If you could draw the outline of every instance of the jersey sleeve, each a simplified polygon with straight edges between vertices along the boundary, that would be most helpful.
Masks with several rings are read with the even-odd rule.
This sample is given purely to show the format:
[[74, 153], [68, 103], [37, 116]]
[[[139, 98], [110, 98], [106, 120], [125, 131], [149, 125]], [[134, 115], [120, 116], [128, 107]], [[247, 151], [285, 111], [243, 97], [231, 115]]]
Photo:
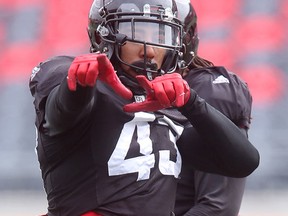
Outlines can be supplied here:
[[47, 98], [51, 91], [63, 81], [67, 76], [67, 72], [74, 57], [66, 56], [58, 56], [43, 62], [42, 62], [32, 70], [32, 73], [29, 81], [29, 85], [30, 91], [34, 99], [34, 104], [37, 116], [36, 121], [36, 126], [38, 129], [43, 122], [44, 118], [44, 113], [45, 105]]

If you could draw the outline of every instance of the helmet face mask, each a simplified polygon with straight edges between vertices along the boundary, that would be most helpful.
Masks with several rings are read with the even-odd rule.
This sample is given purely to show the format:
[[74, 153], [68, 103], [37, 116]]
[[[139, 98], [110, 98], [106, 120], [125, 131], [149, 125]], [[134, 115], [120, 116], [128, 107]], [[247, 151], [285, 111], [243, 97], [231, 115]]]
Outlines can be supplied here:
[[[185, 33], [183, 26], [184, 22], [177, 18], [178, 14], [177, 7], [175, 0], [147, 0], [143, 2], [136, 0], [131, 0], [127, 1], [121, 0], [95, 0], [92, 5], [89, 16], [89, 22], [88, 31], [91, 44], [91, 52], [95, 52], [98, 51], [107, 54], [108, 58], [112, 58], [114, 54], [120, 62], [129, 66], [137, 70], [141, 70], [148, 73], [156, 73], [161, 74], [174, 72], [177, 67], [185, 54], [181, 53], [186, 49], [184, 45], [183, 40]], [[148, 66], [141, 67], [129, 64], [121, 59], [121, 47], [128, 41], [134, 43], [142, 44], [145, 50], [148, 45], [166, 50], [166, 55], [161, 69], [157, 70]], [[149, 61], [146, 56], [144, 56], [145, 66]]]
[[152, 46], [170, 49], [174, 50], [175, 49], [181, 49], [181, 26], [177, 25], [171, 25], [160, 22], [155, 22], [148, 19], [147, 20], [143, 19], [138, 20], [136, 19], [131, 19], [128, 22], [118, 21], [117, 26], [117, 34], [121, 34], [126, 35], [126, 40], [128, 41], [150, 45]]

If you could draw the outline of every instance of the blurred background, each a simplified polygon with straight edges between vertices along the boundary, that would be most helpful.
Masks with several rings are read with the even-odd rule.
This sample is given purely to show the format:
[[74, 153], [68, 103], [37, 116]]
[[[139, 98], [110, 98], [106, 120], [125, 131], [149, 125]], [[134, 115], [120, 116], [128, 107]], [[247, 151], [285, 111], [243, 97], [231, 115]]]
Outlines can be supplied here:
[[[191, 0], [198, 14], [198, 28], [200, 39], [199, 54], [212, 61], [217, 65], [224, 65], [227, 69], [236, 73], [248, 83], [253, 97], [252, 125], [249, 133], [251, 142], [259, 149], [261, 156], [260, 166], [248, 179], [240, 216], [265, 216], [288, 215], [288, 113], [288, 84], [288, 0]], [[28, 82], [31, 71], [39, 62], [55, 55], [77, 55], [89, 52], [89, 45], [86, 30], [88, 13], [92, 0], [79, 1], [59, 0], [0, 0], [0, 174], [0, 215], [11, 216], [31, 216], [46, 212], [46, 201], [41, 182], [40, 172], [35, 152], [35, 135], [33, 101], [28, 88]]]

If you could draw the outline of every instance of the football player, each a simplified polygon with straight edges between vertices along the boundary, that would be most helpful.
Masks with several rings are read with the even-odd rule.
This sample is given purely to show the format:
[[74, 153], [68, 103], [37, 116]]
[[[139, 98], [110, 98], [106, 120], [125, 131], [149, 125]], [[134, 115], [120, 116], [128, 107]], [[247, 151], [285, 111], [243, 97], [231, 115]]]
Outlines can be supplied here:
[[[180, 176], [182, 164], [181, 152], [185, 145], [189, 151], [189, 163], [194, 169], [234, 177], [244, 177], [252, 173], [259, 164], [259, 153], [232, 121], [201, 98], [193, 88], [182, 78], [181, 71], [188, 67], [195, 55], [193, 46], [196, 47], [197, 39], [189, 40], [190, 32], [186, 32], [190, 23], [182, 19], [175, 0], [95, 0], [92, 4], [89, 16], [88, 32], [91, 43], [90, 53], [74, 57], [70, 56], [57, 56], [42, 63], [33, 70], [30, 81], [30, 89], [33, 96], [36, 114], [37, 140], [37, 152], [48, 202], [48, 216], [88, 215], [163, 216], [173, 215], [177, 186]], [[198, 138], [203, 138], [205, 142], [198, 142]]]

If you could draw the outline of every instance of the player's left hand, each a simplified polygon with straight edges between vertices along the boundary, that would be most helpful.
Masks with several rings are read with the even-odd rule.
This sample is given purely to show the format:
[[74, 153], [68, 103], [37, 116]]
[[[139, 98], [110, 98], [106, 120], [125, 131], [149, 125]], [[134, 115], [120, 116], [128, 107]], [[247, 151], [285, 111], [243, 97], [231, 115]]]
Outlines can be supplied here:
[[186, 104], [190, 96], [190, 88], [186, 81], [182, 79], [181, 75], [177, 73], [173, 73], [171, 74], [167, 74], [163, 76], [156, 77], [154, 80], [150, 81], [143, 75], [136, 76], [139, 83], [146, 91], [147, 96], [145, 102], [136, 103], [132, 103], [124, 106], [124, 111], [128, 112], [149, 111], [154, 111], [170, 107], [181, 107]]

